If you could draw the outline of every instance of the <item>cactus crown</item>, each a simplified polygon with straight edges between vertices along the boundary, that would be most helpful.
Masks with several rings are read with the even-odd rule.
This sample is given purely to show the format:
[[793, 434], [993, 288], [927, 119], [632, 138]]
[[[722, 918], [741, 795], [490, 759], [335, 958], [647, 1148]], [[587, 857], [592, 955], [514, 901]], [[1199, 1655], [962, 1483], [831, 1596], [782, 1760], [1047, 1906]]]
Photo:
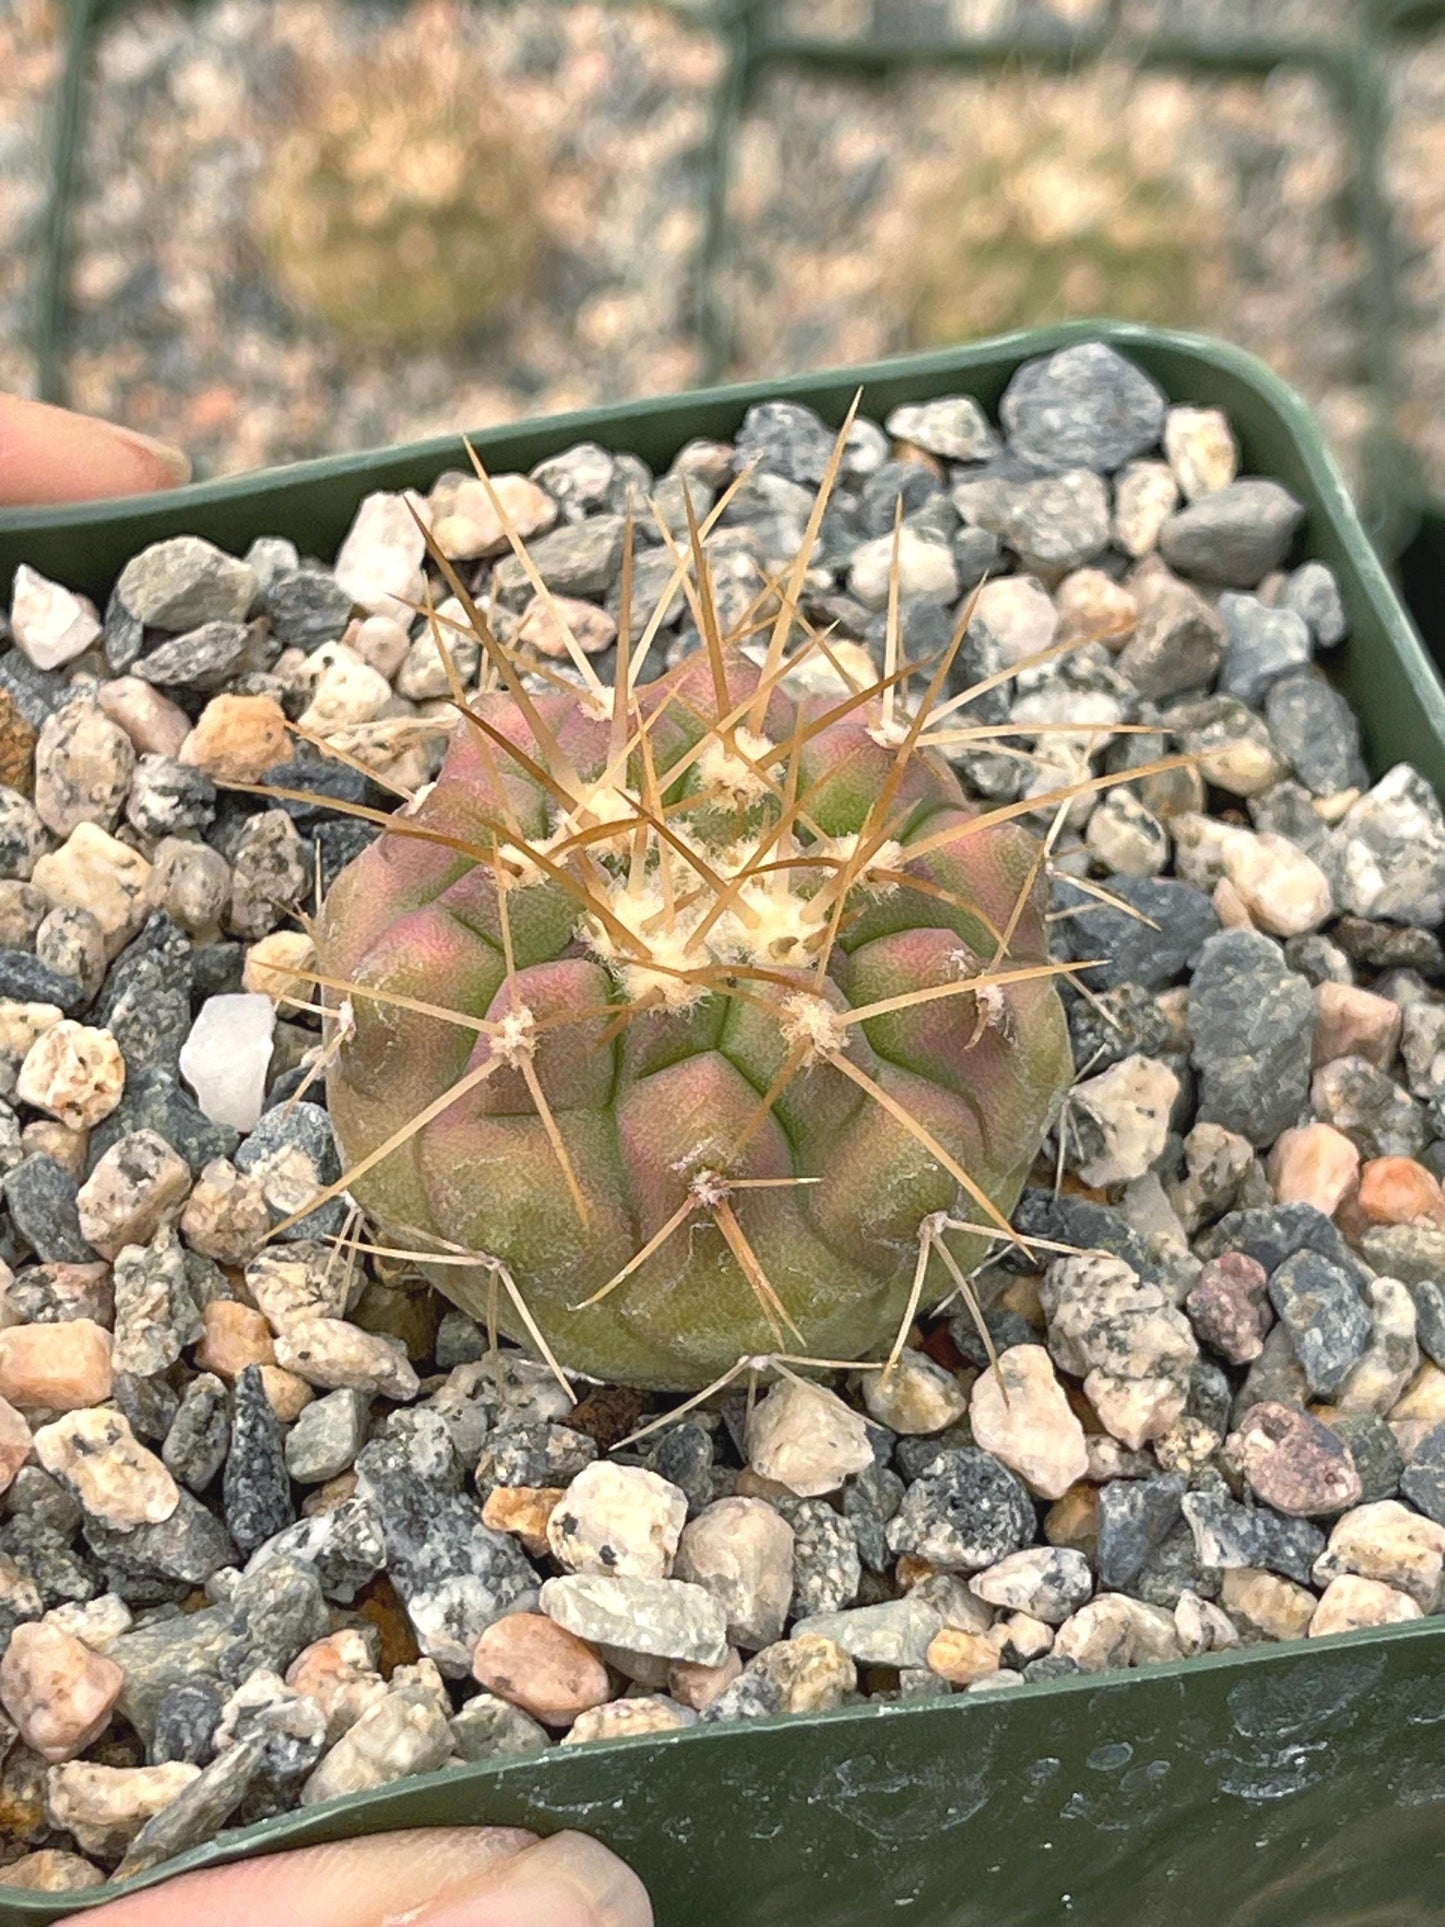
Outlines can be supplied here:
[[[346, 1005], [331, 1046], [328, 1101], [350, 1168], [337, 1184], [454, 1300], [575, 1371], [626, 1382], [692, 1389], [762, 1354], [835, 1362], [900, 1348], [916, 1311], [954, 1294], [1000, 1236], [1073, 1067], [1052, 963], [1042, 893], [1047, 850], [1019, 821], [1090, 784], [980, 814], [968, 802], [941, 749], [1009, 732], [966, 722], [972, 690], [945, 694], [968, 607], [948, 648], [924, 665], [900, 660], [896, 535], [883, 673], [861, 678], [798, 609], [807, 569], [848, 432], [844, 424], [799, 554], [757, 607], [725, 634], [717, 616], [706, 539], [730, 495], [680, 542], [657, 513], [673, 576], [634, 644], [629, 523], [615, 679], [602, 683], [483, 474], [494, 511], [568, 644], [572, 674], [528, 671], [435, 545], [432, 555], [484, 652], [481, 690], [453, 689], [459, 719], [438, 782], [404, 807], [333, 885], [318, 926], [319, 982]], [[641, 675], [669, 598], [682, 587], [704, 645], [651, 683]], [[840, 695], [790, 694], [820, 664], [832, 667]], [[444, 655], [447, 622], [430, 614]]]
[[339, 66], [314, 64], [303, 71], [299, 111], [279, 142], [259, 195], [259, 230], [274, 272], [287, 297], [350, 338], [369, 345], [436, 345], [462, 337], [509, 303], [526, 286], [536, 251], [538, 223], [536, 173], [497, 95], [485, 57], [468, 37], [454, 0], [429, 0], [418, 17], [403, 21]]

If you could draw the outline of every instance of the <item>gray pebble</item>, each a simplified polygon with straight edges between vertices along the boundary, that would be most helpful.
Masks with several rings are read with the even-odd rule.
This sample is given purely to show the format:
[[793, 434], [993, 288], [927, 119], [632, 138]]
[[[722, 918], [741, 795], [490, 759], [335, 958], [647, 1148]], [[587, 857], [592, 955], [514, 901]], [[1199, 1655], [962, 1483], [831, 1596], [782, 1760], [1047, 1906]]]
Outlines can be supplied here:
[[163, 1461], [176, 1479], [198, 1495], [210, 1484], [225, 1463], [230, 1443], [229, 1397], [224, 1383], [213, 1374], [203, 1373], [194, 1378], [186, 1389], [161, 1451]]
[[1241, 589], [1253, 589], [1273, 569], [1279, 567], [1305, 514], [1301, 504], [1278, 482], [1250, 477], [1209, 492], [1169, 517], [1160, 531], [1159, 549], [1172, 567], [1195, 578]]
[[910, 1488], [887, 1530], [888, 1545], [896, 1553], [922, 1557], [944, 1570], [971, 1572], [993, 1564], [1031, 1541], [1037, 1528], [1033, 1504], [1021, 1482], [992, 1456], [973, 1447], [942, 1452]]
[[1294, 610], [1307, 621], [1317, 646], [1330, 649], [1342, 641], [1348, 633], [1348, 623], [1337, 581], [1331, 568], [1322, 561], [1311, 559], [1290, 573], [1280, 596], [1281, 606]]
[[3, 1189], [15, 1230], [41, 1261], [59, 1263], [94, 1263], [96, 1255], [81, 1232], [76, 1201], [79, 1186], [74, 1176], [47, 1153], [35, 1152], [21, 1160], [3, 1178]]
[[479, 1633], [536, 1587], [536, 1576], [515, 1540], [482, 1525], [475, 1501], [462, 1490], [462, 1472], [441, 1417], [423, 1410], [394, 1417], [387, 1432], [367, 1445], [357, 1458], [358, 1493], [374, 1505], [384, 1534], [388, 1574], [406, 1607], [421, 1648], [448, 1674], [465, 1677]]
[[115, 597], [129, 617], [147, 627], [178, 634], [213, 620], [236, 621], [244, 617], [256, 595], [257, 580], [253, 569], [196, 535], [180, 535], [149, 545], [128, 563], [116, 583]]
[[83, 1524], [85, 1541], [105, 1571], [109, 1588], [133, 1606], [183, 1598], [188, 1592], [235, 1562], [236, 1549], [220, 1519], [183, 1488], [176, 1509], [166, 1521], [121, 1530], [89, 1517]]
[[1082, 466], [1109, 473], [1159, 443], [1167, 404], [1165, 396], [1151, 379], [1106, 344], [1086, 342], [1025, 363], [1012, 378], [1002, 398], [999, 412], [1013, 453], [1052, 471]]
[[1262, 1148], [1271, 1145], [1283, 1129], [1297, 1121], [1307, 1104], [1315, 1003], [1311, 985], [1286, 967], [1279, 945], [1253, 931], [1231, 930], [1212, 937], [1204, 945], [1190, 986], [1189, 1013], [1192, 1059], [1200, 1079], [1198, 1120], [1221, 1124]]
[[781, 1501], [778, 1508], [794, 1529], [793, 1592], [792, 1610], [797, 1616], [839, 1611], [851, 1605], [858, 1596], [862, 1573], [857, 1534], [852, 1522], [836, 1513], [824, 1500]]
[[249, 1365], [240, 1373], [234, 1389], [230, 1447], [226, 1462], [222, 1489], [226, 1523], [241, 1551], [250, 1553], [291, 1523], [295, 1515], [285, 1457], [282, 1428], [268, 1400], [259, 1366]]
[[[620, 570], [625, 524], [623, 516], [599, 515], [578, 523], [562, 524], [528, 545], [534, 568], [554, 593], [583, 598], [601, 598], [610, 589]], [[516, 556], [509, 556], [495, 568], [493, 583], [496, 594], [506, 604], [520, 606], [532, 593], [531, 580]]]
[[1312, 653], [1311, 635], [1303, 618], [1289, 609], [1268, 607], [1254, 595], [1227, 593], [1219, 597], [1218, 610], [1225, 626], [1226, 654], [1219, 685], [1222, 691], [1254, 707], [1281, 676], [1309, 665]]
[[246, 625], [239, 621], [209, 621], [182, 635], [178, 635], [138, 658], [131, 667], [131, 673], [157, 686], [167, 689], [179, 687], [208, 693], [222, 689], [245, 652], [251, 635]]
[[487, 1693], [480, 1693], [470, 1700], [451, 1718], [450, 1724], [457, 1751], [463, 1760], [471, 1762], [528, 1755], [546, 1751], [554, 1742], [542, 1726], [518, 1707]]
[[1305, 1520], [1288, 1518], [1266, 1507], [1245, 1507], [1219, 1492], [1195, 1491], [1184, 1495], [1181, 1508], [1194, 1536], [1199, 1562], [1206, 1568], [1262, 1568], [1307, 1585], [1311, 1582], [1313, 1564], [1326, 1544], [1325, 1534]]
[[386, 1547], [376, 1509], [367, 1498], [356, 1495], [285, 1527], [257, 1548], [246, 1570], [252, 1574], [279, 1560], [299, 1562], [313, 1568], [326, 1599], [349, 1606], [386, 1562]]
[[822, 482], [836, 438], [812, 409], [788, 401], [767, 401], [749, 406], [736, 437], [734, 464], [739, 471], [755, 460], [761, 469], [813, 490]]
[[1139, 1480], [1111, 1480], [1099, 1489], [1098, 1571], [1101, 1585], [1110, 1590], [1124, 1590], [1130, 1587], [1148, 1558], [1179, 1522], [1186, 1481], [1180, 1473]]
[[1288, 1331], [1311, 1393], [1325, 1397], [1338, 1390], [1369, 1344], [1373, 1322], [1349, 1274], [1315, 1251], [1303, 1250], [1286, 1259], [1271, 1275], [1268, 1294], [1284, 1328]]
[[[312, 1189], [321, 1190], [341, 1176], [342, 1167], [329, 1116], [321, 1106], [309, 1100], [266, 1110], [255, 1129], [235, 1151], [236, 1168], [259, 1177], [274, 1221], [279, 1222], [306, 1199]], [[320, 1238], [340, 1234], [347, 1209], [345, 1198], [338, 1197], [310, 1212], [280, 1235], [285, 1242]]]
[[212, 1681], [199, 1679], [179, 1681], [165, 1690], [156, 1705], [146, 1757], [149, 1765], [177, 1761], [202, 1765], [211, 1757], [215, 1732], [221, 1717], [223, 1695]]
[[303, 1410], [287, 1434], [285, 1445], [286, 1465], [291, 1477], [302, 1484], [321, 1484], [349, 1468], [365, 1440], [371, 1403], [366, 1394], [344, 1387], [314, 1401]]
[[275, 575], [263, 590], [262, 605], [270, 621], [271, 629], [281, 643], [308, 651], [342, 636], [351, 615], [350, 599], [329, 571], [306, 565]]
[[1157, 990], [1171, 983], [1199, 958], [1219, 930], [1219, 918], [1205, 893], [1177, 879], [1110, 876], [1104, 881], [1108, 892], [1130, 906], [1136, 915], [1086, 896], [1064, 883], [1059, 892], [1061, 907], [1080, 906], [1059, 929], [1066, 932], [1074, 957], [1104, 960], [1084, 974], [1091, 988], [1108, 989], [1126, 982]]

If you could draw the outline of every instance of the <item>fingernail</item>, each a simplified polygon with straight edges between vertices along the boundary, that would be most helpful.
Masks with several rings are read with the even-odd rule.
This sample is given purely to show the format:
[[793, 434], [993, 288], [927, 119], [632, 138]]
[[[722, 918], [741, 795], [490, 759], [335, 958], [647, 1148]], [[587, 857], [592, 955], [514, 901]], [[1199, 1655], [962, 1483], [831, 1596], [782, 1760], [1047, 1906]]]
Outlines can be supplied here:
[[594, 1840], [580, 1834], [561, 1833], [525, 1850], [465, 1894], [453, 1892], [435, 1909], [418, 1913], [411, 1927], [542, 1927], [653, 1927], [653, 1911], [639, 1879], [622, 1861]]
[[192, 467], [189, 455], [181, 447], [118, 424], [105, 424], [111, 434], [142, 457], [153, 474], [155, 487], [179, 487], [190, 480]]

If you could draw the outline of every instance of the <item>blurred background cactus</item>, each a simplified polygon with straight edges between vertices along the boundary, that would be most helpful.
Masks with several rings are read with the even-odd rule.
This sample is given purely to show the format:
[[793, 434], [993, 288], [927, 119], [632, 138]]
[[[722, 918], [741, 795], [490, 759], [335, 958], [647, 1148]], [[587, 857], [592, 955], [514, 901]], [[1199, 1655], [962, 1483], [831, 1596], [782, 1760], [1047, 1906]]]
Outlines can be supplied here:
[[1102, 313], [1159, 325], [1196, 326], [1220, 311], [1228, 296], [1228, 185], [1217, 165], [1161, 135], [1149, 116], [1128, 112], [1135, 75], [1112, 64], [1060, 87], [1028, 75], [1010, 74], [989, 90], [959, 131], [954, 154], [917, 170], [905, 192], [908, 238], [900, 262], [912, 336], [917, 345], [937, 345], [1065, 318]]
[[526, 289], [538, 252], [537, 162], [525, 151], [481, 51], [464, 33], [456, 0], [430, 0], [339, 66], [311, 61], [303, 71], [294, 123], [283, 137], [258, 196], [258, 224], [275, 277], [288, 298], [356, 342], [404, 347], [455, 341], [500, 313]]

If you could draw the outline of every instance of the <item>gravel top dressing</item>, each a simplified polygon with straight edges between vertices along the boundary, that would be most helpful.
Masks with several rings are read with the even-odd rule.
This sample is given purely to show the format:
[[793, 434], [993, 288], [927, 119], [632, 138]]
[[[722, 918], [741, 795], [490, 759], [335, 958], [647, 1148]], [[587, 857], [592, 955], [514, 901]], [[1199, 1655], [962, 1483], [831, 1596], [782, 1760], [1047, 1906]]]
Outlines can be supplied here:
[[[151, 1869], [229, 1827], [455, 1765], [677, 1728], [1017, 1686], [1432, 1616], [1445, 1592], [1445, 816], [1430, 785], [1405, 763], [1370, 781], [1355, 716], [1328, 676], [1347, 624], [1331, 570], [1300, 549], [1301, 504], [1269, 476], [1242, 474], [1229, 421], [1170, 398], [1112, 347], [1084, 343], [1019, 368], [994, 420], [963, 393], [854, 421], [844, 441], [795, 402], [751, 407], [734, 443], [690, 443], [665, 475], [588, 443], [488, 485], [455, 470], [424, 496], [370, 495], [334, 558], [301, 557], [282, 529], [238, 557], [180, 535], [130, 558], [105, 609], [27, 568], [0, 623], [0, 1699], [0, 1882], [62, 1892]], [[519, 705], [609, 700], [651, 629], [649, 675], [727, 658], [811, 715], [843, 708], [891, 756], [929, 705], [919, 762], [1034, 832], [1031, 880], [1076, 1069], [1023, 1150], [1012, 1242], [963, 1191], [913, 1230], [920, 1284], [858, 1366], [812, 1362], [798, 1272], [764, 1266], [767, 1192], [696, 1172], [687, 1238], [733, 1253], [773, 1334], [726, 1371], [628, 1369], [684, 1394], [567, 1377], [565, 1336], [529, 1352], [489, 1334], [532, 1328], [506, 1264], [424, 1226], [431, 1279], [470, 1256], [500, 1282], [465, 1311], [441, 1297], [350, 1177], [329, 1111], [366, 1046], [366, 1007], [327, 977], [325, 892], [395, 812], [435, 821], [447, 745], [471, 740], [454, 698], [508, 682]], [[970, 1042], [1016, 1066], [1018, 1005], [981, 985]], [[588, 1173], [549, 1143], [532, 1111], [551, 1209]], [[978, 1246], [955, 1280], [929, 1264], [962, 1216]], [[828, 857], [797, 814], [797, 863]], [[638, 1002], [636, 962], [616, 961], [610, 980]], [[867, 1033], [886, 1060], [893, 999]], [[959, 1024], [961, 1001], [910, 1002]], [[980, 1096], [994, 1129], [1003, 1072]], [[473, 597], [496, 645], [471, 634]]]

